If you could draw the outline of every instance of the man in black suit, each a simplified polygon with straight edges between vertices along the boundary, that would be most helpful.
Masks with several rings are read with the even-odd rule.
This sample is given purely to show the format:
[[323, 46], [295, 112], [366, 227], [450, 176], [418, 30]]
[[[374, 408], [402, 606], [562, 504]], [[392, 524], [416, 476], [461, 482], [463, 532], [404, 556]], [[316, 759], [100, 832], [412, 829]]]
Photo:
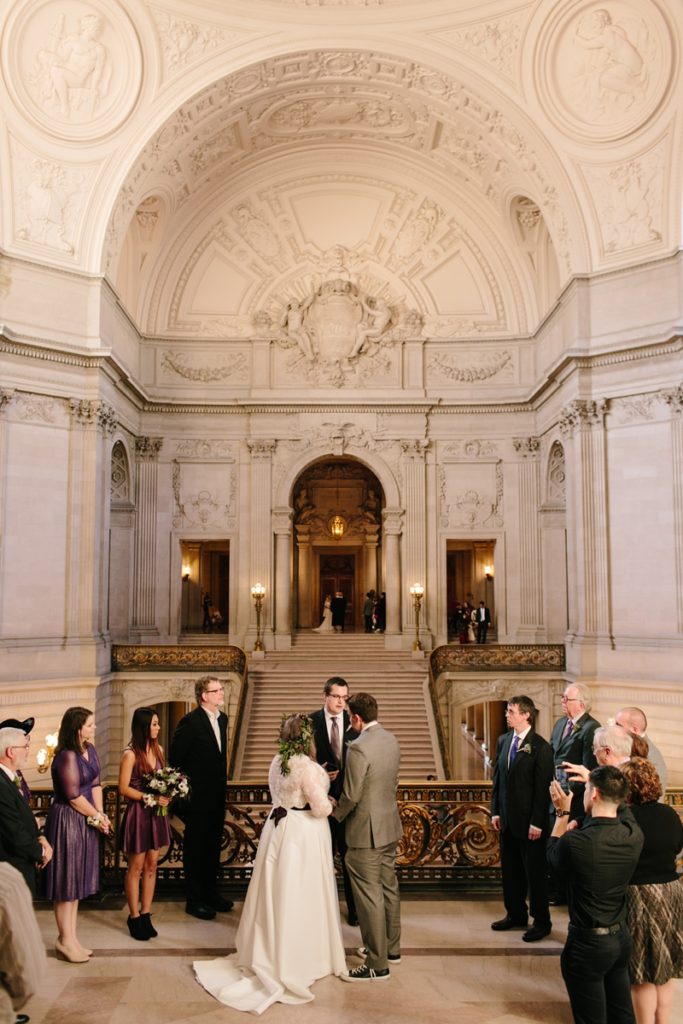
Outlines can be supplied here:
[[[549, 788], [553, 775], [553, 757], [550, 745], [534, 731], [534, 722], [537, 711], [531, 697], [517, 696], [509, 699], [505, 718], [510, 729], [498, 739], [493, 781], [491, 809], [493, 829], [500, 833], [503, 891], [506, 916], [491, 924], [492, 930], [501, 931], [519, 927], [526, 929], [522, 937], [525, 942], [539, 941], [551, 932], [546, 864], [546, 847], [549, 830]], [[529, 910], [534, 922], [528, 929], [527, 892], [529, 897]]]
[[[330, 779], [330, 796], [338, 801], [342, 791], [346, 758], [346, 745], [359, 735], [350, 728], [346, 704], [348, 697], [348, 683], [341, 677], [332, 677], [325, 682], [323, 694], [324, 706], [310, 715], [313, 725], [317, 760], [326, 770]], [[345, 861], [347, 849], [345, 837], [345, 822], [336, 820], [332, 814], [328, 819], [331, 831], [333, 852], [338, 851], [341, 862], [348, 923], [354, 926], [358, 924], [353, 892]]]
[[227, 771], [227, 717], [220, 709], [224, 701], [223, 686], [215, 676], [205, 676], [196, 681], [195, 691], [198, 707], [183, 717], [177, 725], [171, 744], [169, 762], [188, 775], [191, 788], [190, 797], [182, 811], [185, 824], [183, 852], [186, 892], [186, 913], [204, 920], [212, 920], [218, 911], [230, 911], [234, 905], [218, 893], [218, 880], [220, 869], [220, 852], [224, 826]]
[[29, 732], [33, 725], [33, 718], [21, 723], [15, 720], [8, 720], [0, 724], [0, 860], [8, 862], [21, 872], [32, 895], [36, 896], [36, 867], [44, 867], [52, 858], [52, 848], [46, 839], [39, 835], [36, 821], [28, 803], [29, 791], [20, 772], [27, 764], [30, 745]]
[[331, 601], [332, 622], [333, 628], [335, 632], [344, 631], [346, 607], [346, 599], [341, 591], [337, 591]]
[[478, 609], [475, 612], [475, 619], [477, 627], [476, 640], [477, 644], [485, 644], [488, 630], [491, 623], [491, 617], [489, 608], [485, 606], [484, 601], [480, 601]]

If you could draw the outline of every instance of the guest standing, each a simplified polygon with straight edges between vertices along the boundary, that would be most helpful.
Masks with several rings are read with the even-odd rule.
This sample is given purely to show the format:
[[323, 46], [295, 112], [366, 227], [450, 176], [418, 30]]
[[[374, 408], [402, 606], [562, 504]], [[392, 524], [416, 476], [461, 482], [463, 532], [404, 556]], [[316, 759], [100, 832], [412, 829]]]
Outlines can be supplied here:
[[57, 958], [74, 963], [86, 962], [92, 952], [81, 944], [77, 936], [77, 914], [79, 901], [97, 892], [99, 887], [99, 833], [109, 833], [110, 821], [103, 811], [103, 795], [100, 780], [100, 765], [94, 745], [95, 723], [93, 712], [83, 707], [71, 707], [66, 710], [60, 725], [56, 750], [52, 766], [54, 801], [48, 812], [45, 831], [53, 850], [53, 857], [46, 869], [46, 896], [54, 901], [54, 911], [59, 932], [56, 944]]
[[231, 911], [234, 904], [218, 893], [218, 881], [220, 870], [220, 853], [224, 826], [227, 771], [227, 716], [220, 710], [225, 698], [223, 686], [216, 677], [207, 675], [198, 679], [194, 687], [198, 707], [183, 717], [177, 725], [171, 744], [169, 762], [188, 776], [191, 789], [189, 800], [180, 815], [185, 823], [183, 853], [186, 893], [186, 913], [203, 920], [214, 919], [217, 911]]
[[[125, 750], [121, 760], [118, 784], [119, 792], [128, 802], [126, 810], [121, 848], [127, 855], [127, 869], [124, 886], [129, 909], [127, 924], [132, 938], [143, 941], [158, 936], [151, 922], [151, 910], [156, 882], [157, 864], [161, 847], [168, 846], [171, 839], [170, 828], [167, 817], [157, 815], [154, 808], [144, 806], [145, 785], [144, 776], [164, 766], [164, 753], [158, 742], [160, 727], [158, 715], [153, 708], [143, 707], [133, 713], [130, 746]], [[167, 807], [170, 801], [166, 796], [157, 796], [158, 807]]]
[[346, 608], [346, 599], [341, 591], [337, 591], [331, 602], [332, 622], [333, 628], [335, 632], [339, 631], [344, 632]]
[[[515, 696], [508, 701], [506, 715], [509, 730], [499, 738], [496, 753], [491, 801], [492, 827], [500, 833], [503, 894], [506, 916], [492, 923], [491, 928], [497, 932], [522, 927], [524, 942], [535, 942], [547, 936], [551, 930], [546, 862], [546, 847], [549, 830], [549, 811], [548, 788], [553, 777], [552, 751], [547, 741], [535, 732], [534, 723], [537, 709], [529, 696]], [[529, 911], [533, 919], [533, 925], [527, 928]], [[530, 907], [527, 911], [527, 893]]]
[[52, 855], [52, 850], [46, 839], [39, 835], [36, 821], [28, 802], [30, 793], [21, 773], [27, 762], [30, 746], [29, 734], [34, 722], [32, 718], [22, 722], [10, 718], [0, 725], [0, 861], [6, 861], [21, 872], [32, 896], [36, 896], [36, 867], [45, 868]]
[[629, 966], [632, 999], [638, 1024], [667, 1024], [670, 1016], [674, 991], [673, 979], [683, 977], [683, 888], [676, 872], [676, 859], [683, 846], [683, 824], [673, 807], [658, 802], [662, 795], [662, 785], [654, 765], [648, 760], [633, 758], [621, 768], [630, 785], [629, 802], [633, 816], [643, 832], [644, 843], [636, 869], [630, 880], [627, 896], [628, 926], [634, 944]]
[[364, 629], [365, 633], [372, 633], [372, 625], [373, 613], [375, 606], [375, 590], [371, 590], [366, 593], [363, 605]]
[[485, 644], [487, 636], [488, 629], [491, 624], [490, 608], [486, 607], [484, 601], [480, 601], [478, 609], [475, 610], [474, 614], [477, 627], [476, 640], [477, 644]]

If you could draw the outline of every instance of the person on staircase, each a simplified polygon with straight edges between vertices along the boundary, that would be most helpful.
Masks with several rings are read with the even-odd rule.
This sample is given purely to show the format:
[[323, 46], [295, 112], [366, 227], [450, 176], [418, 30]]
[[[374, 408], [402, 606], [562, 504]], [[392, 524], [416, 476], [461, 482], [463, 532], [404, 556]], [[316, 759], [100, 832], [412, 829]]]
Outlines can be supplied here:
[[[310, 715], [313, 725], [317, 761], [327, 771], [330, 781], [329, 796], [338, 801], [343, 786], [347, 744], [357, 738], [358, 734], [351, 729], [349, 715], [346, 706], [350, 688], [344, 678], [336, 676], [327, 680], [323, 692], [323, 707]], [[328, 819], [331, 831], [333, 854], [338, 852], [341, 862], [348, 923], [357, 927], [358, 921], [352, 887], [345, 862], [347, 847], [345, 836], [345, 823], [330, 816]]]

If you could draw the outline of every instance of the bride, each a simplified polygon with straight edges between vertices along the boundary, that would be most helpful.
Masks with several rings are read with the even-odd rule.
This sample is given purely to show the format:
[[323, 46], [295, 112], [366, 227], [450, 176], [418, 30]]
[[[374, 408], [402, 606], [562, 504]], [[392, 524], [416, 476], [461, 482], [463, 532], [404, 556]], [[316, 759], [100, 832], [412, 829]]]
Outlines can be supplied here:
[[254, 868], [236, 937], [236, 953], [225, 958], [193, 962], [197, 979], [217, 1000], [236, 1009], [261, 1014], [275, 1002], [298, 1004], [313, 1000], [310, 988], [313, 982], [330, 974], [340, 975], [346, 969], [328, 818], [334, 806], [328, 798], [329, 777], [315, 759], [312, 722], [306, 715], [295, 714], [282, 721], [278, 753], [271, 763], [268, 780], [274, 807], [261, 832]]
[[325, 599], [324, 603], [323, 618], [321, 624], [312, 630], [313, 632], [324, 633], [333, 632], [331, 604], [331, 595], [328, 594]]

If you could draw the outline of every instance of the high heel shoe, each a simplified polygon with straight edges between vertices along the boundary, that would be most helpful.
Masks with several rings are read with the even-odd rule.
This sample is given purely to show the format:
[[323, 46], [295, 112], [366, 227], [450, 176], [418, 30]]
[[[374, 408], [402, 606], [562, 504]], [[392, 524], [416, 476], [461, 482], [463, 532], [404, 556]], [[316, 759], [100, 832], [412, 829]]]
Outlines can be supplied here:
[[131, 937], [139, 941], [146, 941], [151, 937], [141, 916], [135, 918], [129, 915], [127, 922], [128, 927]]
[[158, 932], [154, 927], [151, 921], [151, 914], [149, 913], [141, 913], [139, 919], [144, 925], [145, 932], [148, 938], [154, 938], [158, 936]]
[[89, 957], [86, 953], [81, 953], [78, 949], [69, 947], [57, 940], [55, 944], [55, 950], [57, 959], [72, 963], [84, 963], [89, 962]]

